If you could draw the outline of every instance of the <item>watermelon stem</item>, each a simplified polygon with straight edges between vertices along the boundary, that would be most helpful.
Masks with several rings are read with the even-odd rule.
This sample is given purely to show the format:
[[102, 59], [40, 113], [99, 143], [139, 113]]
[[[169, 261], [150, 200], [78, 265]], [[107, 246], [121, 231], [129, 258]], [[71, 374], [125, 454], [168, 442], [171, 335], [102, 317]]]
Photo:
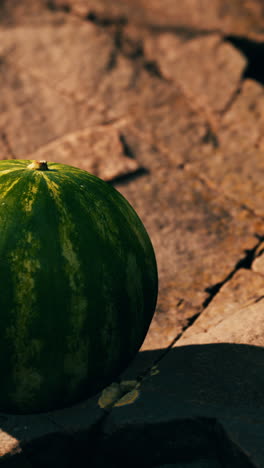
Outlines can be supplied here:
[[35, 170], [39, 170], [44, 171], [49, 170], [47, 163], [47, 161], [43, 160], [39, 160], [41, 161], [34, 160], [32, 163], [27, 166], [28, 169]]

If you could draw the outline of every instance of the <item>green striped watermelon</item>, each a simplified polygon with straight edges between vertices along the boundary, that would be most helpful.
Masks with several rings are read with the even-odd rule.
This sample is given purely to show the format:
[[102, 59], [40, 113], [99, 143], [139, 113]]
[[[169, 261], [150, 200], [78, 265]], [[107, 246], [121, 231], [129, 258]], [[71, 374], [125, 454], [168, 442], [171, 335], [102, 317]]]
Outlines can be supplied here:
[[96, 392], [109, 383], [125, 368], [141, 346], [153, 316], [157, 297], [157, 272], [154, 251], [146, 230], [134, 210], [119, 192], [98, 178], [80, 169], [66, 165], [25, 160], [1, 160], [0, 165], [0, 282], [1, 286], [0, 305], [0, 411], [13, 413], [40, 412], [67, 406]]

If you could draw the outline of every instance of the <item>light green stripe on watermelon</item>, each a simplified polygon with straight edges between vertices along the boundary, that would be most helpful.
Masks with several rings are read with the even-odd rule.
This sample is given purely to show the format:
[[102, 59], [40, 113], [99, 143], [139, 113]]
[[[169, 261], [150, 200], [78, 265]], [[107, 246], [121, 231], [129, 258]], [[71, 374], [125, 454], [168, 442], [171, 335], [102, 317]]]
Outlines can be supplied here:
[[37, 339], [32, 339], [29, 334], [29, 327], [36, 309], [37, 298], [36, 293], [35, 275], [41, 267], [38, 257], [39, 244], [37, 240], [31, 232], [27, 232], [10, 255], [10, 266], [13, 277], [14, 291], [14, 307], [10, 312], [11, 316], [14, 317], [12, 325], [7, 329], [7, 335], [13, 343], [16, 357], [14, 368], [14, 379], [16, 384], [13, 398], [22, 405], [29, 401], [39, 389], [42, 381], [42, 377], [39, 371], [33, 368], [31, 364], [32, 355], [38, 354], [41, 350], [41, 341]]
[[[14, 179], [13, 183], [9, 184], [11, 183], [1, 184], [0, 200], [3, 200], [10, 191], [19, 183], [19, 179], [15, 180]], [[12, 171], [6, 171], [9, 172], [14, 172]], [[0, 178], [0, 184], [1, 182], [1, 180]], [[2, 174], [1, 175], [2, 177]]]
[[80, 341], [80, 336], [83, 329], [86, 317], [88, 304], [84, 285], [85, 279], [82, 272], [82, 267], [77, 250], [71, 239], [76, 229], [76, 225], [72, 220], [71, 215], [65, 207], [62, 201], [62, 196], [59, 185], [46, 174], [48, 173], [43, 172], [47, 186], [54, 201], [59, 214], [59, 224], [58, 228], [59, 234], [59, 242], [62, 255], [65, 260], [65, 270], [68, 281], [68, 294], [69, 292], [72, 313], [69, 325], [71, 332], [67, 337], [67, 350], [64, 360], [64, 367], [65, 373], [71, 377], [69, 384], [74, 387], [86, 377], [88, 365], [88, 342]]
[[21, 167], [17, 167], [19, 168], [14, 168], [10, 169], [2, 170], [0, 174], [0, 177], [8, 174], [15, 171], [21, 170]]
[[33, 204], [36, 199], [37, 194], [39, 189], [39, 185], [41, 181], [40, 176], [41, 178], [41, 173], [36, 173], [35, 177], [29, 184], [28, 182], [27, 192], [24, 196], [23, 201], [24, 209], [26, 213], [30, 213], [32, 210]]

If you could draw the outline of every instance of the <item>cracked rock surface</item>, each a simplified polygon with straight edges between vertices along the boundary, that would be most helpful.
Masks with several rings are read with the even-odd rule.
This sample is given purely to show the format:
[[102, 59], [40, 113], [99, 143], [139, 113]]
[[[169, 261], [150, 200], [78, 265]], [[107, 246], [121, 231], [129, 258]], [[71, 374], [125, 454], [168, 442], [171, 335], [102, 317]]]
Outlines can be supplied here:
[[90, 466], [94, 468], [131, 466], [193, 468], [264, 468], [263, 436], [264, 432], [264, 376], [263, 361], [264, 331], [264, 137], [264, 9], [262, 0], [188, 0], [176, 1], [136, 0], [3, 0], [0, 4], [0, 159], [22, 158], [51, 160], [78, 166], [113, 184], [133, 205], [147, 228], [155, 248], [159, 269], [160, 287], [157, 309], [142, 349], [120, 379], [131, 384], [130, 390], [105, 408], [99, 405], [100, 394], [67, 409], [37, 415], [16, 416], [0, 413], [0, 466], [29, 468]]

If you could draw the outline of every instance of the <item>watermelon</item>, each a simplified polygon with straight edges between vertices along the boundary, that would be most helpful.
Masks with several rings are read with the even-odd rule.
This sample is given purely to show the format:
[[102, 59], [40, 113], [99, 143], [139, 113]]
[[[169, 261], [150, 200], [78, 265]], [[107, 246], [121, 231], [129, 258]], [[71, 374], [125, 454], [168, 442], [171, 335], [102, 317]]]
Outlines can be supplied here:
[[47, 411], [68, 406], [94, 394], [113, 381], [137, 353], [145, 337], [155, 310], [158, 284], [155, 254], [149, 237], [139, 217], [125, 198], [110, 185], [85, 171], [71, 166], [45, 161], [13, 160], [1, 160], [0, 165], [0, 280], [1, 287], [0, 304], [0, 411], [10, 413], [33, 413]]

